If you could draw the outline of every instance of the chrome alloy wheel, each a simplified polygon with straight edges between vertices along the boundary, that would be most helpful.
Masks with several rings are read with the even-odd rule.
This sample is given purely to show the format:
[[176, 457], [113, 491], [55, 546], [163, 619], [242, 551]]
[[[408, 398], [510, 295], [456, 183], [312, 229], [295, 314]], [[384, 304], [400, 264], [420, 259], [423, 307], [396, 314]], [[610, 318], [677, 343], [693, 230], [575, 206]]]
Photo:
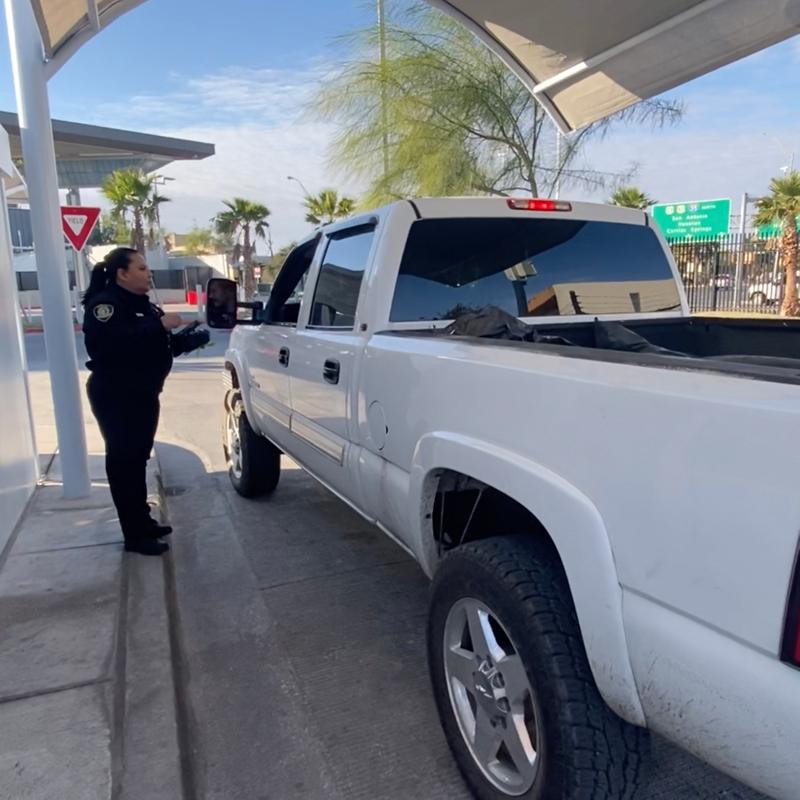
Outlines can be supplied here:
[[242, 460], [241, 441], [239, 427], [239, 419], [233, 407], [226, 412], [225, 431], [225, 437], [226, 453], [230, 470], [236, 479], [241, 479], [242, 475]]
[[498, 617], [483, 603], [475, 599], [463, 598], [450, 609], [444, 628], [444, 665], [450, 701], [462, 735], [475, 762], [494, 787], [508, 796], [520, 796], [532, 788], [539, 768], [539, 744], [542, 738], [537, 702], [519, 653]]

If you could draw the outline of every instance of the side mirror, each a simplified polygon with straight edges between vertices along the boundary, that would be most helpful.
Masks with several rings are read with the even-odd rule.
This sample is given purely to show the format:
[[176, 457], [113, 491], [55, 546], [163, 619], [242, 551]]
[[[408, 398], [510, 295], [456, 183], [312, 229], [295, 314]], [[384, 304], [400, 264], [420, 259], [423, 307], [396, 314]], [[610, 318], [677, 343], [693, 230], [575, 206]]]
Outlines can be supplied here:
[[[261, 302], [247, 303], [237, 302], [237, 284], [233, 281], [221, 278], [212, 278], [207, 283], [206, 320], [208, 327], [219, 329], [232, 329], [238, 324], [259, 324], [256, 313], [263, 308]], [[249, 318], [239, 318], [238, 309], [250, 309]]]

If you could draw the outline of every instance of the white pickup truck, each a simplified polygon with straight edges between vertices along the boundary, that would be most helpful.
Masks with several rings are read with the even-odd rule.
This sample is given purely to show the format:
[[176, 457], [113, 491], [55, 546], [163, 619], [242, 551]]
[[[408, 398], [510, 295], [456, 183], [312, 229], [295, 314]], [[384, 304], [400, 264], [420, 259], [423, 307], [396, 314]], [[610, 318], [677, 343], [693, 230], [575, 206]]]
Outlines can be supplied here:
[[800, 798], [800, 359], [800, 322], [691, 319], [674, 263], [659, 231], [638, 211], [560, 201], [482, 198], [405, 200], [318, 231], [289, 254], [265, 308], [236, 302], [234, 284], [216, 279], [209, 287], [209, 325], [235, 329], [225, 357], [225, 447], [234, 488], [248, 498], [276, 490], [283, 451], [411, 554], [433, 580], [428, 628], [429, 668], [442, 725], [461, 771], [478, 798], [630, 798], [642, 780], [650, 728], [770, 797]]

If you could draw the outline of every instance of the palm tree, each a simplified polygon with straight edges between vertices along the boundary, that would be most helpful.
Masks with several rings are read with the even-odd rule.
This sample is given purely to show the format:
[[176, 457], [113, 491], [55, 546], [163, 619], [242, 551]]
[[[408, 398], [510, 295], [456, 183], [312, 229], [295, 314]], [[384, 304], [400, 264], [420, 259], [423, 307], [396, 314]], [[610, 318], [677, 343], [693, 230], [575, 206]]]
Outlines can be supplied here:
[[756, 226], [768, 226], [777, 223], [781, 231], [780, 254], [785, 272], [785, 291], [781, 308], [781, 314], [791, 316], [800, 316], [800, 307], [798, 303], [797, 276], [798, 260], [798, 240], [797, 221], [800, 214], [800, 172], [794, 170], [779, 178], [773, 178], [770, 184], [770, 195], [757, 201], [757, 213], [755, 219]]
[[149, 226], [151, 242], [155, 237], [154, 232], [155, 223], [158, 218], [158, 206], [169, 199], [158, 194], [154, 182], [154, 177], [147, 175], [144, 171], [136, 169], [121, 169], [111, 173], [103, 184], [102, 192], [112, 205], [112, 216], [118, 220], [123, 220], [130, 223], [131, 231], [130, 246], [145, 253], [145, 223]]
[[621, 207], [645, 210], [654, 204], [656, 201], [652, 199], [636, 186], [621, 186], [614, 192], [609, 200], [610, 204]]
[[216, 229], [219, 234], [234, 238], [233, 260], [237, 263], [241, 257], [244, 261], [244, 286], [247, 297], [251, 297], [255, 291], [255, 283], [253, 271], [253, 258], [256, 239], [266, 240], [269, 227], [267, 219], [271, 212], [265, 205], [239, 197], [236, 197], [229, 201], [222, 201], [227, 210], [220, 212], [214, 219]]
[[337, 191], [332, 188], [324, 188], [315, 196], [306, 196], [304, 203], [308, 211], [306, 215], [306, 221], [314, 225], [326, 225], [336, 220], [350, 216], [355, 211], [355, 201], [351, 198], [344, 196], [340, 198]]

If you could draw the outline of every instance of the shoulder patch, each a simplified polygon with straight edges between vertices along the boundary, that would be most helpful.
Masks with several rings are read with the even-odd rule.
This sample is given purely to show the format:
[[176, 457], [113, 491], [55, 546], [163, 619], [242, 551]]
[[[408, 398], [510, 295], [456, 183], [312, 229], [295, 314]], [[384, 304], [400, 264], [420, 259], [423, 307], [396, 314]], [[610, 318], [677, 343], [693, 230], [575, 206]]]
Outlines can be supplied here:
[[93, 314], [96, 319], [101, 322], [107, 322], [113, 315], [115, 310], [113, 305], [104, 303], [95, 306], [93, 310]]

